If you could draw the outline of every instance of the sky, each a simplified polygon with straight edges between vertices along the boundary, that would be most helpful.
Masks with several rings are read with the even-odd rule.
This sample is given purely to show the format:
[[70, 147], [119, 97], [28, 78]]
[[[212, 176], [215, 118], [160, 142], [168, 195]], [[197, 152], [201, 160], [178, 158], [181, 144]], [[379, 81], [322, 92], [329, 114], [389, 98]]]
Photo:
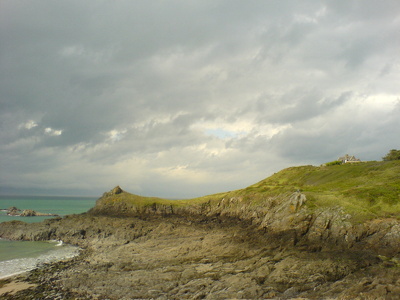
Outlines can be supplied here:
[[287, 167], [305, 165], [321, 165], [347, 153], [363, 160], [380, 160], [391, 149], [400, 149], [400, 2], [396, 0], [277, 1], [201, 0], [138, 1], [70, 0], [1, 0], [0, 5], [0, 194], [100, 195], [118, 185], [127, 191], [140, 195], [173, 198], [189, 198], [243, 188], [259, 181]]

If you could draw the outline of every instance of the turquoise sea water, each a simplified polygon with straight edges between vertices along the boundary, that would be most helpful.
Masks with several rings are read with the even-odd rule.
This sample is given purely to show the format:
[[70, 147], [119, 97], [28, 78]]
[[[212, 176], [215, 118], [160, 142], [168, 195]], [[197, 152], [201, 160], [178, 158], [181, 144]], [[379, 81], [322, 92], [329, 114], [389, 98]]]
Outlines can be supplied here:
[[[48, 262], [65, 258], [72, 257], [78, 253], [78, 248], [67, 245], [61, 245], [60, 241], [39, 242], [17, 241], [11, 241], [0, 239], [0, 278], [4, 278], [13, 274], [17, 274], [34, 268], [38, 265]], [[27, 209], [31, 209], [43, 213], [50, 213], [62, 216], [82, 213], [87, 211], [94, 206], [97, 198], [91, 197], [79, 197], [19, 196], [0, 196], [0, 209], [5, 209], [14, 206], [22, 210]], [[0, 222], [15, 220], [19, 220], [29, 223], [41, 221], [53, 217], [19, 217], [7, 216], [6, 212], [0, 211]]]
[[[5, 209], [14, 206], [22, 210], [27, 209], [31, 209], [43, 213], [48, 213], [57, 214], [61, 216], [72, 214], [79, 214], [87, 211], [95, 205], [96, 197], [71, 197], [49, 196], [6, 196], [0, 195], [0, 209]], [[7, 216], [6, 212], [0, 211], [0, 222], [15, 220], [20, 220], [28, 223], [35, 222], [39, 222], [45, 219], [52, 218], [50, 217], [17, 217]]]

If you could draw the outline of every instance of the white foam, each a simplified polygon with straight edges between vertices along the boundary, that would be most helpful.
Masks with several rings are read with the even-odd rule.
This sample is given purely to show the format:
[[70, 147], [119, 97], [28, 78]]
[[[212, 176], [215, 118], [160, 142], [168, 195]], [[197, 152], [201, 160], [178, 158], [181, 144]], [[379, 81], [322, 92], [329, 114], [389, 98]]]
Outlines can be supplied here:
[[43, 264], [61, 260], [71, 258], [79, 254], [80, 248], [69, 245], [61, 245], [56, 248], [45, 253], [37, 257], [31, 258], [21, 258], [8, 260], [4, 261], [0, 261], [0, 279], [8, 277], [22, 273], [32, 270]]

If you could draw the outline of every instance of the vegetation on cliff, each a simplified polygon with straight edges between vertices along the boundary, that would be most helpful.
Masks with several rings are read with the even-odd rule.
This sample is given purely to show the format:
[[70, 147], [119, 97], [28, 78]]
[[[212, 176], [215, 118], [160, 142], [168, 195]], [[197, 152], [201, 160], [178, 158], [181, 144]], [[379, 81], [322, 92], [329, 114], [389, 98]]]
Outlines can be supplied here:
[[162, 207], [161, 213], [170, 213], [182, 210], [200, 209], [220, 203], [227, 199], [240, 199], [240, 203], [249, 207], [263, 206], [265, 200], [291, 194], [298, 191], [305, 195], [306, 199], [305, 205], [311, 210], [322, 208], [341, 207], [344, 211], [352, 216], [351, 221], [359, 222], [377, 218], [385, 218], [390, 217], [399, 218], [400, 212], [400, 161], [376, 161], [353, 164], [348, 164], [324, 166], [304, 166], [287, 168], [255, 184], [243, 189], [186, 200], [170, 200], [152, 197], [143, 197], [125, 192], [117, 193], [109, 192], [99, 199], [97, 204], [93, 211], [111, 212], [124, 214], [134, 211], [139, 213], [155, 211]]
[[299, 189], [306, 195], [308, 200], [306, 205], [311, 208], [340, 206], [348, 213], [350, 213], [355, 221], [363, 221], [369, 219], [380, 217], [399, 217], [400, 211], [400, 161], [380, 162], [367, 162], [355, 164], [347, 164], [317, 167], [311, 166], [295, 167], [286, 169], [256, 184], [244, 189], [244, 193], [249, 198], [252, 196], [259, 197], [263, 194], [276, 194], [286, 192], [295, 189]]

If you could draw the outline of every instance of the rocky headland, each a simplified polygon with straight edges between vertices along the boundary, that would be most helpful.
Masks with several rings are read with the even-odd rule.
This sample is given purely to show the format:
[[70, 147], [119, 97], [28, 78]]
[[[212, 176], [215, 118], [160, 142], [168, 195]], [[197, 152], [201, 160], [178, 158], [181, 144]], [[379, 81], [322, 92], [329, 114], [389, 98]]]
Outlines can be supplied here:
[[3, 299], [246, 299], [400, 299], [400, 220], [399, 216], [400, 196], [400, 162], [373, 162], [348, 166], [316, 167], [309, 166], [286, 169], [248, 188], [189, 200], [169, 200], [139, 196], [128, 193], [117, 187], [103, 195], [92, 209], [84, 214], [52, 219], [33, 224], [13, 221], [0, 224], [0, 237], [18, 240], [48, 240], [55, 239], [79, 246], [83, 249], [81, 255], [73, 259], [44, 266], [25, 275], [20, 280], [31, 283], [32, 287], [14, 294], [4, 294]]

